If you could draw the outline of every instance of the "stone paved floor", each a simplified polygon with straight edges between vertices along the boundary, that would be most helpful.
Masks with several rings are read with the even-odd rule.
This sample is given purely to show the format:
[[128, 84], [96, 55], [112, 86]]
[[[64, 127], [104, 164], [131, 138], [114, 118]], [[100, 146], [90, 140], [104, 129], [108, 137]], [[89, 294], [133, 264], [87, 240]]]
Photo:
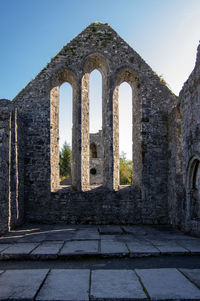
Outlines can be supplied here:
[[105, 270], [101, 269], [97, 270], [81, 269], [44, 269], [4, 270], [0, 271], [0, 300], [68, 300], [73, 301], [96, 300], [174, 300], [200, 300], [200, 269], [191, 270], [189, 269], [169, 269], [146, 269], [124, 270]]
[[105, 260], [126, 260], [131, 261], [163, 257], [185, 258], [187, 260], [193, 257], [200, 261], [200, 239], [186, 235], [167, 226], [69, 226], [27, 225], [0, 237], [0, 261], [9, 264], [13, 259], [17, 262], [26, 262], [26, 260], [33, 262], [33, 268], [28, 268], [22, 265], [21, 269], [9, 269], [4, 267], [0, 269], [0, 300], [68, 300], [73, 301], [98, 300], [200, 300], [200, 268], [177, 268], [132, 268], [128, 266], [124, 268], [118, 267], [114, 269], [110, 268], [104, 268], [104, 264], [95, 269], [91, 267], [85, 268], [64, 268], [64, 264], [62, 268], [38, 268], [34, 267], [34, 262], [41, 263], [45, 260], [64, 263], [71, 259], [77, 261], [83, 257], [87, 261], [91, 258], [108, 258]]
[[76, 226], [67, 226], [27, 225], [4, 236], [0, 237], [0, 260], [15, 259], [53, 259], [85, 256], [108, 257], [135, 257], [167, 255], [167, 254], [176, 255], [200, 255], [200, 239], [186, 235], [179, 231], [166, 226]]

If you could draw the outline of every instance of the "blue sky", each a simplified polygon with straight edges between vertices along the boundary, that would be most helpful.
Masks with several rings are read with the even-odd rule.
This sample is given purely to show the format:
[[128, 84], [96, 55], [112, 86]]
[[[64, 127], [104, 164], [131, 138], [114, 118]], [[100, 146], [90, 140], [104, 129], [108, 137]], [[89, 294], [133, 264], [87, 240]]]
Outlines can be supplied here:
[[200, 37], [200, 0], [85, 0], [0, 0], [0, 34], [1, 40], [0, 55], [0, 98], [12, 99], [28, 82], [34, 78], [37, 74], [61, 48], [83, 30], [86, 26], [95, 21], [109, 23], [130, 46], [136, 50], [158, 75], [162, 75], [174, 93], [178, 94], [184, 82], [194, 67], [196, 51]]

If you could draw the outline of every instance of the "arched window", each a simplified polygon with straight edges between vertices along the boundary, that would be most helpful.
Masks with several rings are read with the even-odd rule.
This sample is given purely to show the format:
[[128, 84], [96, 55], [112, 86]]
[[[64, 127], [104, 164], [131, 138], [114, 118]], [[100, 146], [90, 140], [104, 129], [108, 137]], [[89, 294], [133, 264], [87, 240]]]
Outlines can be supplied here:
[[71, 170], [72, 148], [72, 87], [70, 83], [65, 82], [60, 86], [59, 97], [59, 146], [60, 154], [59, 158], [60, 158], [59, 162], [60, 176], [60, 184], [63, 185], [71, 185]]
[[132, 183], [132, 89], [128, 83], [127, 82], [123, 82], [119, 87], [119, 154], [120, 158], [119, 173], [120, 171], [119, 179], [120, 185], [131, 185]]
[[[124, 161], [124, 156], [122, 153], [122, 160], [120, 160], [119, 154], [123, 151], [127, 153], [126, 155], [129, 160], [125, 161], [126, 168], [130, 169], [129, 182], [128, 184], [126, 181], [126, 185], [134, 184], [135, 185], [140, 185], [142, 177], [142, 158], [141, 154], [142, 152], [140, 135], [141, 137], [141, 109], [140, 86], [140, 82], [137, 76], [134, 71], [128, 68], [123, 68], [125, 69], [120, 69], [115, 78], [115, 83], [113, 93], [113, 162], [113, 185], [114, 189], [118, 189], [120, 184], [122, 184], [122, 181], [120, 181], [120, 161]], [[123, 140], [124, 138], [124, 144], [127, 145], [124, 151]], [[129, 140], [128, 145], [126, 140]], [[132, 176], [130, 175], [132, 170]]]
[[77, 150], [79, 149], [79, 142], [77, 138], [79, 129], [78, 126], [78, 100], [79, 94], [78, 85], [78, 81], [75, 74], [70, 70], [64, 69], [57, 73], [56, 73], [52, 79], [52, 87], [50, 91], [50, 157], [51, 179], [51, 191], [55, 191], [60, 188], [60, 151], [65, 141], [70, 147], [71, 151], [72, 163], [69, 163], [68, 170], [69, 170], [71, 166], [71, 173], [72, 175], [71, 180], [72, 186], [77, 189], [80, 182], [79, 180], [80, 176], [78, 172], [79, 169], [78, 164], [80, 162], [79, 158], [80, 156]]
[[90, 133], [96, 133], [100, 130], [102, 129], [102, 76], [100, 72], [96, 69], [90, 73], [90, 77], [89, 96], [89, 103], [90, 111], [89, 113], [90, 119], [89, 121]]
[[97, 146], [94, 142], [90, 144], [90, 158], [97, 158]]

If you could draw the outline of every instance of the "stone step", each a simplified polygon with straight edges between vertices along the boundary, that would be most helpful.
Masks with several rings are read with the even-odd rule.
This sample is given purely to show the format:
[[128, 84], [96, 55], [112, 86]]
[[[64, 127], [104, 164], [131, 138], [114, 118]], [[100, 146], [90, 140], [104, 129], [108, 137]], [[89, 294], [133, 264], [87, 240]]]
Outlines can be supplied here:
[[185, 256], [200, 255], [200, 239], [182, 240], [177, 241], [173, 240], [134, 240], [134, 239], [123, 241], [124, 240], [111, 239], [110, 236], [105, 239], [93, 240], [80, 240], [58, 241], [27, 242], [18, 242], [7, 244], [0, 244], [0, 260], [49, 260], [73, 258], [89, 258], [93, 257], [100, 258], [131, 258], [152, 256], [175, 255], [183, 255]]
[[168, 300], [200, 300], [200, 269], [177, 269], [173, 268], [169, 269], [166, 268], [162, 269], [135, 269], [109, 270], [101, 269], [97, 270], [83, 269], [34, 269], [12, 270], [0, 270], [0, 300], [47, 300], [78, 301], [101, 300], [109, 301], [112, 300], [155, 300], [159, 301]]

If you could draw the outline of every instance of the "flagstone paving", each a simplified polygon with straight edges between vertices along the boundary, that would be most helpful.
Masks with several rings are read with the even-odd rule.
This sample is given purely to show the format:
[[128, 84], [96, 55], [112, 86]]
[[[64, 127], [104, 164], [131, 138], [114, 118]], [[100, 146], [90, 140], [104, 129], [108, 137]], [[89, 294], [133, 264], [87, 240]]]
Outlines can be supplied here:
[[139, 257], [148, 256], [171, 255], [196, 255], [200, 254], [200, 238], [192, 237], [167, 226], [113, 226], [104, 225], [106, 226], [65, 225], [47, 226], [49, 225], [28, 225], [20, 229], [11, 232], [4, 236], [0, 237], [0, 260], [12, 258], [21, 259], [29, 257], [33, 259], [37, 258], [42, 259], [49, 259], [79, 255], [86, 256], [127, 257]]
[[103, 300], [107, 301], [114, 300], [155, 300], [159, 301], [168, 300], [200, 300], [200, 288], [198, 288], [199, 282], [197, 283], [193, 280], [200, 279], [200, 269], [191, 270], [189, 269], [166, 269], [161, 269], [111, 270], [69, 269], [42, 269], [10, 270], [0, 271], [0, 300], [49, 300], [76, 301]]
[[[200, 300], [200, 269], [182, 268], [156, 268], [146, 268], [136, 269], [133, 265], [131, 270], [129, 265], [124, 266], [106, 267], [105, 263], [98, 261], [95, 268], [90, 265], [83, 267], [77, 263], [76, 267], [71, 268], [67, 265], [70, 257], [77, 262], [81, 257], [85, 260], [114, 260], [143, 260], [147, 258], [150, 260], [162, 258], [162, 266], [168, 256], [184, 260], [193, 257], [199, 260], [200, 250], [200, 238], [192, 237], [167, 226], [117, 226], [53, 225], [28, 225], [0, 237], [0, 259], [3, 264], [0, 271], [0, 300], [60, 300], [73, 301], [102, 300], [106, 301], [117, 300]], [[7, 262], [21, 262], [20, 269], [8, 268]], [[53, 264], [46, 266], [42, 270], [39, 264], [48, 260]], [[32, 270], [25, 264], [28, 259], [32, 264]], [[54, 261], [62, 263], [57, 269], [54, 265]], [[37, 270], [34, 266], [37, 261]], [[61, 266], [65, 262], [65, 267]]]

